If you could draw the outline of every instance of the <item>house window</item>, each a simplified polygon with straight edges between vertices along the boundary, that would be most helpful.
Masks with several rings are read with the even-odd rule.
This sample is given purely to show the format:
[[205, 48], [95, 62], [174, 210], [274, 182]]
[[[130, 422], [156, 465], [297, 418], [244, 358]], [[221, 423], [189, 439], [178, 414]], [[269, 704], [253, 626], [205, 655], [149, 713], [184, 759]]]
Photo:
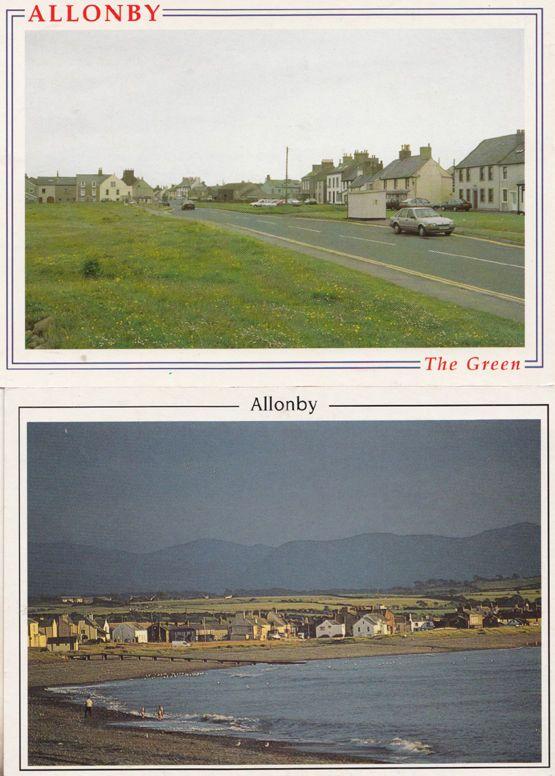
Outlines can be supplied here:
[[493, 168], [494, 167], [490, 166], [488, 168], [488, 180], [491, 181], [493, 180]]
[[464, 179], [464, 171], [465, 170], [461, 169], [459, 171], [459, 180], [461, 183]]
[[493, 203], [494, 201], [494, 190], [495, 189], [491, 188], [489, 189], [488, 190], [488, 203]]
[[485, 189], [481, 188], [479, 198], [480, 198], [480, 202], [485, 202]]
[[394, 189], [397, 189], [398, 181], [397, 179], [394, 179], [393, 186]]
[[116, 195], [119, 195], [120, 191], [119, 193], [119, 189], [116, 190]]
[[110, 184], [111, 187], [114, 188], [116, 184], [116, 182], [115, 181], [111, 181]]
[[507, 178], [507, 168], [505, 165], [502, 169], [502, 176], [503, 180], [506, 180]]
[[42, 188], [41, 190], [41, 194], [42, 192], [43, 194], [46, 193], [46, 189], [44, 188]]
[[470, 181], [470, 168], [467, 168], [466, 171], [466, 180], [467, 182]]
[[106, 192], [106, 196], [109, 196], [109, 189], [107, 189]]
[[470, 202], [470, 189], [466, 189], [466, 200]]
[[459, 199], [464, 199], [464, 194], [463, 189], [459, 189], [458, 195], [459, 193]]
[[479, 172], [479, 177], [480, 181], [483, 181], [485, 178], [485, 169], [484, 167], [480, 167]]
[[96, 181], [92, 181], [92, 187], [95, 188], [96, 186]]
[[508, 190], [506, 189], [502, 189], [502, 201], [503, 203], [507, 203], [508, 199]]
[[405, 180], [405, 185], [407, 189], [410, 187], [410, 180], [411, 179], [407, 178]]

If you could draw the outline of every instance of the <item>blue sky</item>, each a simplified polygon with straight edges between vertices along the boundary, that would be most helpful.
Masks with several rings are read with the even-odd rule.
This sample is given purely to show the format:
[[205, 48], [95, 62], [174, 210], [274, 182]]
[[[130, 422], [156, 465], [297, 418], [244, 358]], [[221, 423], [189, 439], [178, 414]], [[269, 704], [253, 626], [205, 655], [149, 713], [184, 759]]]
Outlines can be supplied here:
[[26, 34], [27, 173], [37, 175], [94, 172], [99, 168], [120, 174], [128, 166], [154, 185], [174, 183], [184, 175], [198, 175], [209, 184], [284, 176], [284, 146], [290, 145], [290, 176], [301, 177], [316, 161], [364, 148], [387, 163], [396, 158], [401, 144], [410, 144], [414, 152], [430, 142], [434, 156], [446, 167], [461, 159], [484, 138], [513, 133], [525, 123], [523, 31], [494, 29], [408, 30], [285, 30], [107, 31], [33, 31]]
[[424, 533], [462, 536], [519, 522], [540, 522], [540, 429], [538, 421], [481, 421], [366, 422], [168, 423], [33, 423], [28, 426], [28, 517], [30, 541], [68, 541], [142, 551], [166, 547], [201, 538], [228, 539], [247, 544], [262, 543], [273, 545], [296, 539], [333, 539], [365, 532]]

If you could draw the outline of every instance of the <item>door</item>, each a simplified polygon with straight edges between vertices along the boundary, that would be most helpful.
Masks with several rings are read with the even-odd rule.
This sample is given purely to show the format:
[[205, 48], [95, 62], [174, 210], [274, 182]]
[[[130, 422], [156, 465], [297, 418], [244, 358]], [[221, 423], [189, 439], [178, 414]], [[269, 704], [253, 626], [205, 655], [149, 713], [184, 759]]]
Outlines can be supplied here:
[[518, 210], [517, 197], [517, 192], [513, 190], [513, 191], [510, 192], [510, 207], [511, 211], [516, 211]]
[[472, 194], [473, 198], [473, 209], [477, 209], [478, 207], [478, 191], [476, 190], [474, 190]]
[[416, 217], [412, 209], [407, 209], [406, 213], [406, 217], [403, 221], [403, 228], [409, 231], [416, 232], [418, 228]]

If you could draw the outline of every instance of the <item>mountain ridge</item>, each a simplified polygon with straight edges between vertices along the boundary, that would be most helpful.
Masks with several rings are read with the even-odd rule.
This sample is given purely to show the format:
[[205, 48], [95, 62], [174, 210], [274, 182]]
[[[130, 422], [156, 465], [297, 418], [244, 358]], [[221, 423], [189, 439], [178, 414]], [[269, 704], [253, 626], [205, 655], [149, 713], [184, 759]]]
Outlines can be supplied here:
[[485, 530], [467, 537], [451, 537], [433, 534], [399, 534], [384, 532], [368, 532], [338, 539], [322, 540], [294, 540], [275, 546], [260, 544], [249, 545], [218, 539], [198, 539], [161, 549], [140, 553], [69, 542], [28, 543], [29, 595], [94, 594], [156, 590], [221, 592], [234, 589], [260, 589], [280, 588], [296, 590], [333, 589], [372, 589], [414, 584], [415, 580], [435, 577], [468, 579], [474, 576], [511, 575], [534, 576], [540, 573], [540, 526], [529, 522], [520, 522], [501, 528]]

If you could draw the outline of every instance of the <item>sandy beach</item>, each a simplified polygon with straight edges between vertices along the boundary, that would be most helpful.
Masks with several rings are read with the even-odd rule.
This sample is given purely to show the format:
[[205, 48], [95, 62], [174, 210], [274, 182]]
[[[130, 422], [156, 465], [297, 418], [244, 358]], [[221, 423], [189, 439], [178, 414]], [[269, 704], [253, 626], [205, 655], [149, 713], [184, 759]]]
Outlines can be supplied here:
[[540, 645], [540, 626], [521, 628], [501, 628], [482, 631], [447, 631], [348, 643], [300, 643], [262, 648], [257, 645], [194, 650], [195, 661], [180, 664], [166, 660], [90, 660], [71, 660], [43, 653], [29, 657], [29, 765], [135, 765], [144, 764], [171, 765], [307, 764], [355, 761], [343, 756], [323, 755], [296, 751], [286, 744], [244, 741], [237, 747], [237, 739], [178, 732], [147, 731], [126, 726], [118, 728], [114, 723], [138, 719], [133, 716], [95, 707], [92, 720], [84, 721], [82, 708], [70, 702], [65, 695], [48, 693], [44, 688], [180, 673], [198, 672], [223, 666], [202, 660], [217, 656], [233, 659], [271, 662], [351, 658], [406, 654], [425, 654], [450, 651], [515, 648]]

